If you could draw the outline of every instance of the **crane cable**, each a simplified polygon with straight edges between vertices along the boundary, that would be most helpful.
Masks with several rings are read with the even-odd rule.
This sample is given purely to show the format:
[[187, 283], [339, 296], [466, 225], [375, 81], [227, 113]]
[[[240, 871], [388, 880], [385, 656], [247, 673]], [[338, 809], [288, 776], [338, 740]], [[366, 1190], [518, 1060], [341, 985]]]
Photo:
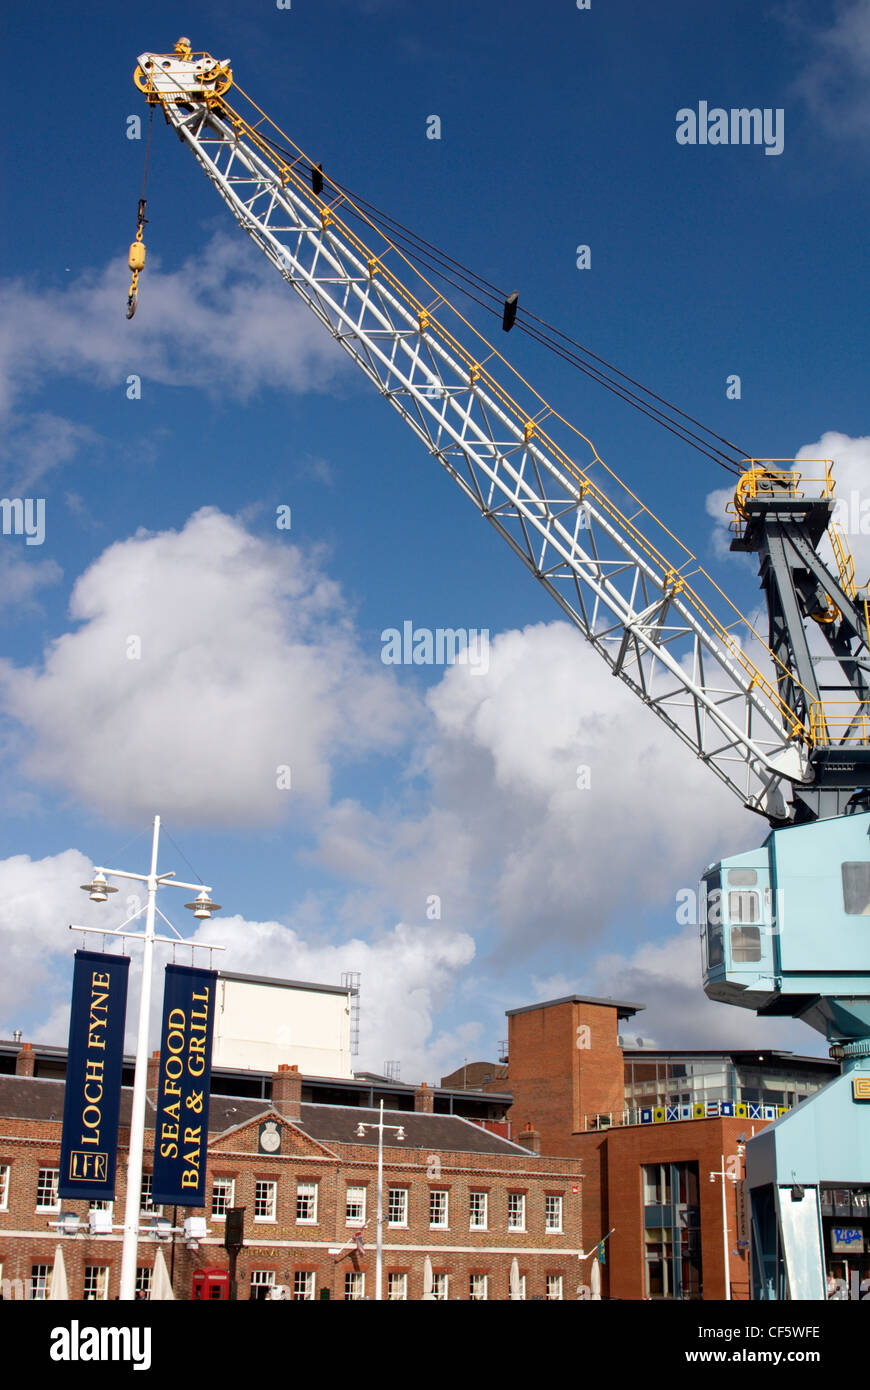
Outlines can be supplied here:
[[128, 263], [131, 274], [131, 281], [128, 294], [126, 316], [129, 321], [135, 315], [138, 299], [138, 281], [139, 275], [145, 264], [146, 250], [143, 239], [143, 228], [148, 220], [145, 215], [146, 203], [146, 189], [154, 111], [153, 104], [150, 110], [143, 176], [142, 192], [138, 204], [136, 236], [129, 249]]
[[[742, 460], [748, 457], [748, 453], [560, 330], [531, 312], [520, 309], [516, 324], [524, 333], [594, 381], [730, 473], [738, 477], [744, 470]], [[502, 291], [455, 258], [442, 252], [430, 242], [317, 168], [297, 159], [293, 164], [311, 179], [318, 173], [348, 200], [347, 207], [365, 224], [373, 226], [430, 272], [495, 316], [501, 317], [505, 297]], [[292, 153], [259, 131], [259, 137], [283, 156], [293, 158]], [[575, 348], [601, 366], [595, 367], [577, 355], [571, 348]], [[682, 419], [699, 428], [710, 438], [705, 438], [683, 424]], [[483, 299], [469, 289], [469, 285], [489, 298]], [[638, 388], [649, 401], [631, 390], [632, 386]], [[716, 445], [713, 440], [725, 445], [730, 454]], [[615, 373], [622, 381], [615, 381], [607, 372]], [[456, 276], [466, 284], [457, 283]]]

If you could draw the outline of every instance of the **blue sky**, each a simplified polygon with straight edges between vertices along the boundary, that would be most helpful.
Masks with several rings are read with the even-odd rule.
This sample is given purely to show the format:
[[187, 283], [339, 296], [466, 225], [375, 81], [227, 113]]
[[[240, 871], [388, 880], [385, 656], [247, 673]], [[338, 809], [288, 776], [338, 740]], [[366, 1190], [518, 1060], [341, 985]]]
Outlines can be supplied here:
[[[404, 0], [293, 0], [291, 8], [153, 4], [141, 19], [122, 7], [56, 8], [48, 25], [22, 7], [4, 17], [6, 52], [40, 56], [6, 65], [6, 138], [0, 348], [3, 495], [46, 499], [45, 543], [2, 535], [0, 890], [10, 966], [0, 992], [0, 1028], [62, 1042], [70, 963], [67, 922], [90, 911], [76, 886], [92, 861], [144, 868], [153, 811], [225, 907], [226, 968], [336, 980], [342, 969], [362, 970], [363, 1062], [402, 1058], [405, 1079], [433, 1078], [505, 1037], [504, 1009], [575, 989], [648, 1003], [637, 1030], [669, 1045], [758, 1043], [815, 1050], [810, 1031], [706, 1003], [700, 988], [697, 943], [675, 917], [675, 896], [710, 860], [759, 842], [765, 830], [631, 703], [499, 540], [248, 244], [187, 152], [155, 118], [148, 175], [148, 259], [135, 320], [123, 315], [146, 142], [127, 139], [127, 117], [148, 112], [130, 77], [139, 51], [169, 51], [179, 34], [232, 64], [238, 82], [291, 137], [338, 179], [754, 455], [791, 456], [826, 437], [856, 487], [867, 473], [866, 137], [870, 123], [870, 2], [699, 5], [612, 0], [416, 5]], [[516, 332], [499, 345], [748, 609], [758, 601], [752, 569], [723, 554], [706, 501], [726, 475]], [[419, 627], [487, 628], [493, 637], [490, 673], [382, 666], [380, 632], [410, 619]], [[675, 113], [699, 104], [783, 110], [784, 149], [677, 144]], [[577, 763], [593, 770], [585, 802], [566, 791]], [[293, 766], [293, 791], [275, 792], [274, 766]], [[275, 532], [277, 506], [292, 507], [292, 531]], [[128, 635], [142, 636], [142, 660], [126, 659]], [[741, 376], [741, 400], [726, 400], [726, 377]], [[126, 399], [128, 374], [142, 377], [141, 400]], [[577, 270], [577, 245], [591, 247], [591, 269]], [[441, 117], [442, 139], [425, 138], [429, 115]], [[190, 875], [170, 845], [164, 863]]]

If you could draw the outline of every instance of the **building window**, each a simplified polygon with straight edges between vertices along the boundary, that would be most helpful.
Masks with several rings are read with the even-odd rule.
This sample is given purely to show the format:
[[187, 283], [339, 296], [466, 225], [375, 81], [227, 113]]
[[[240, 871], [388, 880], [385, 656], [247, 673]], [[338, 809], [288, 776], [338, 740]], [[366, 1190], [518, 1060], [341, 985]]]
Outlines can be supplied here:
[[55, 1211], [59, 1209], [59, 1203], [57, 1190], [59, 1175], [59, 1170], [55, 1168], [39, 1168], [36, 1201], [36, 1210]]
[[431, 1189], [430, 1194], [430, 1228], [448, 1228], [448, 1190]]
[[51, 1274], [51, 1266], [40, 1264], [31, 1266], [29, 1294], [30, 1299], [34, 1301], [45, 1301], [48, 1296]]
[[274, 1222], [276, 1218], [277, 1196], [277, 1182], [269, 1180], [255, 1180], [255, 1195], [254, 1216], [256, 1221], [269, 1221]]
[[525, 1193], [508, 1193], [508, 1231], [525, 1231]]
[[8, 1204], [10, 1181], [10, 1165], [0, 1165], [0, 1210], [8, 1210]]
[[293, 1299], [301, 1301], [313, 1301], [315, 1297], [315, 1271], [298, 1270], [294, 1272]]
[[546, 1300], [563, 1300], [563, 1279], [562, 1275], [546, 1275]]
[[89, 1212], [100, 1211], [111, 1213], [113, 1212], [113, 1201], [105, 1199], [94, 1199], [89, 1202]]
[[522, 1273], [519, 1277], [519, 1297], [520, 1301], [526, 1301], [526, 1275]]
[[317, 1220], [317, 1182], [297, 1182], [296, 1215], [297, 1223], [316, 1224]]
[[487, 1193], [483, 1192], [473, 1191], [469, 1195], [469, 1210], [470, 1216], [469, 1225], [471, 1230], [487, 1230]]
[[356, 1301], [363, 1300], [365, 1296], [365, 1276], [364, 1272], [358, 1271], [350, 1271], [345, 1273], [345, 1286], [344, 1297], [346, 1301]]
[[562, 1233], [562, 1214], [563, 1200], [561, 1195], [547, 1194], [545, 1200], [545, 1231], [549, 1233]]
[[448, 1275], [445, 1273], [433, 1273], [433, 1296], [436, 1301], [448, 1301], [449, 1296], [448, 1289]]
[[214, 1219], [225, 1219], [228, 1210], [234, 1206], [234, 1195], [235, 1179], [224, 1177], [213, 1178], [211, 1214]]
[[84, 1301], [105, 1301], [108, 1296], [109, 1268], [105, 1266], [86, 1266], [84, 1280]]
[[271, 1290], [275, 1285], [275, 1272], [271, 1270], [255, 1270], [251, 1270], [251, 1278], [250, 1297], [252, 1301], [261, 1301], [269, 1298]]
[[141, 1182], [140, 1212], [149, 1216], [160, 1216], [163, 1212], [163, 1207], [153, 1205], [153, 1175], [149, 1172], [143, 1172]]
[[698, 1162], [653, 1164], [643, 1165], [645, 1293], [646, 1298], [697, 1299], [701, 1297], [701, 1251]]
[[487, 1299], [487, 1290], [488, 1276], [485, 1274], [471, 1274], [469, 1281], [469, 1296], [471, 1300], [484, 1301]]
[[356, 1226], [365, 1224], [366, 1202], [366, 1186], [348, 1186], [346, 1190], [346, 1225]]
[[388, 1225], [396, 1227], [407, 1227], [407, 1207], [408, 1192], [406, 1188], [390, 1188], [388, 1198]]
[[388, 1300], [403, 1301], [407, 1301], [407, 1274], [392, 1272], [388, 1274], [388, 1288], [387, 1292]]
[[137, 1267], [135, 1287], [135, 1298], [138, 1300], [145, 1300], [150, 1298], [152, 1279], [152, 1269], [149, 1267]]

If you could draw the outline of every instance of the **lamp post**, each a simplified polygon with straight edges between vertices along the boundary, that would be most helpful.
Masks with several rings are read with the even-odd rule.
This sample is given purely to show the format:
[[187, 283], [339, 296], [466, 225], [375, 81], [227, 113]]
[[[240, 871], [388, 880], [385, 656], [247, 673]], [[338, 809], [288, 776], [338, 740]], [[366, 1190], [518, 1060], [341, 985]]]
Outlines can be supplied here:
[[725, 1181], [729, 1178], [734, 1186], [738, 1178], [725, 1170], [725, 1158], [722, 1154], [721, 1161], [721, 1168], [710, 1172], [710, 1181], [714, 1182], [717, 1178], [721, 1180], [723, 1245], [725, 1284], [725, 1299], [730, 1301], [731, 1297], [730, 1278], [730, 1259], [728, 1239], [726, 1193]]
[[[157, 874], [160, 816], [154, 816], [151, 861], [148, 875], [97, 867], [90, 883], [81, 886], [93, 902], [105, 902], [109, 894], [119, 891], [108, 883], [107, 876], [140, 882], [148, 885], [144, 932], [127, 932], [123, 928], [142, 914], [143, 908], [139, 907], [116, 929], [103, 931], [71, 925], [70, 929], [104, 937], [131, 938], [143, 941], [143, 969], [139, 1006], [137, 1040], [127, 1171], [127, 1183], [119, 1297], [123, 1300], [135, 1301], [136, 1266], [139, 1230], [145, 1123], [149, 1026], [154, 943], [185, 944], [193, 949], [224, 950], [223, 946], [185, 941], [156, 905], [157, 888], [173, 886], [193, 891], [196, 895], [195, 902], [184, 904], [200, 921], [208, 918], [221, 907], [210, 900], [210, 887], [177, 881], [173, 872]], [[154, 919], [158, 913], [172, 932], [173, 936], [156, 936]]]
[[359, 1122], [355, 1131], [358, 1137], [364, 1137], [367, 1129], [376, 1129], [378, 1133], [377, 1200], [376, 1243], [376, 1278], [375, 1301], [382, 1301], [383, 1241], [383, 1138], [385, 1130], [395, 1130], [397, 1140], [402, 1141], [405, 1137], [404, 1126], [384, 1125], [384, 1103], [382, 1098], [379, 1104], [379, 1120], [377, 1124], [373, 1122]]

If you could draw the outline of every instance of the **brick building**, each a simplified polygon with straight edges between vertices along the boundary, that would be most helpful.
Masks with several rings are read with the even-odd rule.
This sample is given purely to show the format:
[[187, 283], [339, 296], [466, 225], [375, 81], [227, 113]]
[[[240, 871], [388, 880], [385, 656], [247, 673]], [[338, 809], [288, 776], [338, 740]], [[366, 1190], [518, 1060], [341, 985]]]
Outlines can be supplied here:
[[[149, 1235], [140, 1240], [138, 1285], [146, 1295], [157, 1249], [162, 1246], [177, 1298], [190, 1298], [195, 1269], [227, 1266], [222, 1240], [226, 1210], [234, 1205], [246, 1207], [246, 1242], [238, 1263], [239, 1298], [267, 1297], [272, 1285], [285, 1286], [295, 1298], [361, 1299], [374, 1296], [377, 1135], [370, 1127], [359, 1137], [356, 1126], [375, 1122], [378, 1113], [364, 1106], [304, 1102], [303, 1078], [295, 1067], [281, 1066], [272, 1078], [270, 1098], [212, 1094], [209, 1123], [207, 1238], [191, 1251], [181, 1235], [165, 1241]], [[581, 1237], [581, 1178], [577, 1159], [538, 1155], [536, 1134], [528, 1132], [523, 1147], [460, 1115], [435, 1113], [435, 1091], [422, 1085], [414, 1093], [414, 1109], [388, 1112], [387, 1124], [404, 1126], [403, 1142], [390, 1132], [384, 1151], [384, 1298], [420, 1299], [425, 1259], [430, 1257], [438, 1299], [507, 1299], [512, 1261], [516, 1259], [526, 1298], [575, 1298]], [[16, 1075], [0, 1075], [0, 1276], [6, 1296], [44, 1297], [58, 1244], [61, 1240], [71, 1297], [113, 1298], [118, 1292], [121, 1234], [61, 1236], [48, 1224], [70, 1210], [88, 1224], [88, 1204], [57, 1200], [53, 1187], [58, 1169], [64, 1082], [35, 1076], [35, 1052], [25, 1044], [18, 1049]], [[123, 1220], [125, 1158], [132, 1092], [123, 1090], [114, 1224]], [[186, 1210], [156, 1211], [148, 1198], [147, 1158], [154, 1137], [146, 1134], [146, 1185], [142, 1215], [143, 1226], [162, 1216], [181, 1227]], [[152, 1059], [148, 1116], [151, 1121], [157, 1058]]]
[[587, 1250], [610, 1231], [602, 1274], [603, 1295], [618, 1299], [677, 1298], [723, 1299], [726, 1287], [721, 1188], [724, 1182], [731, 1298], [749, 1297], [748, 1253], [750, 1240], [743, 1182], [743, 1151], [746, 1140], [838, 1074], [836, 1063], [778, 1052], [736, 1051], [659, 1052], [646, 1045], [630, 1048], [620, 1030], [643, 1006], [627, 1002], [575, 995], [509, 1011], [508, 1077], [499, 1083], [513, 1095], [508, 1117], [516, 1134], [527, 1124], [540, 1134], [541, 1152], [573, 1157], [583, 1171], [583, 1232]]

